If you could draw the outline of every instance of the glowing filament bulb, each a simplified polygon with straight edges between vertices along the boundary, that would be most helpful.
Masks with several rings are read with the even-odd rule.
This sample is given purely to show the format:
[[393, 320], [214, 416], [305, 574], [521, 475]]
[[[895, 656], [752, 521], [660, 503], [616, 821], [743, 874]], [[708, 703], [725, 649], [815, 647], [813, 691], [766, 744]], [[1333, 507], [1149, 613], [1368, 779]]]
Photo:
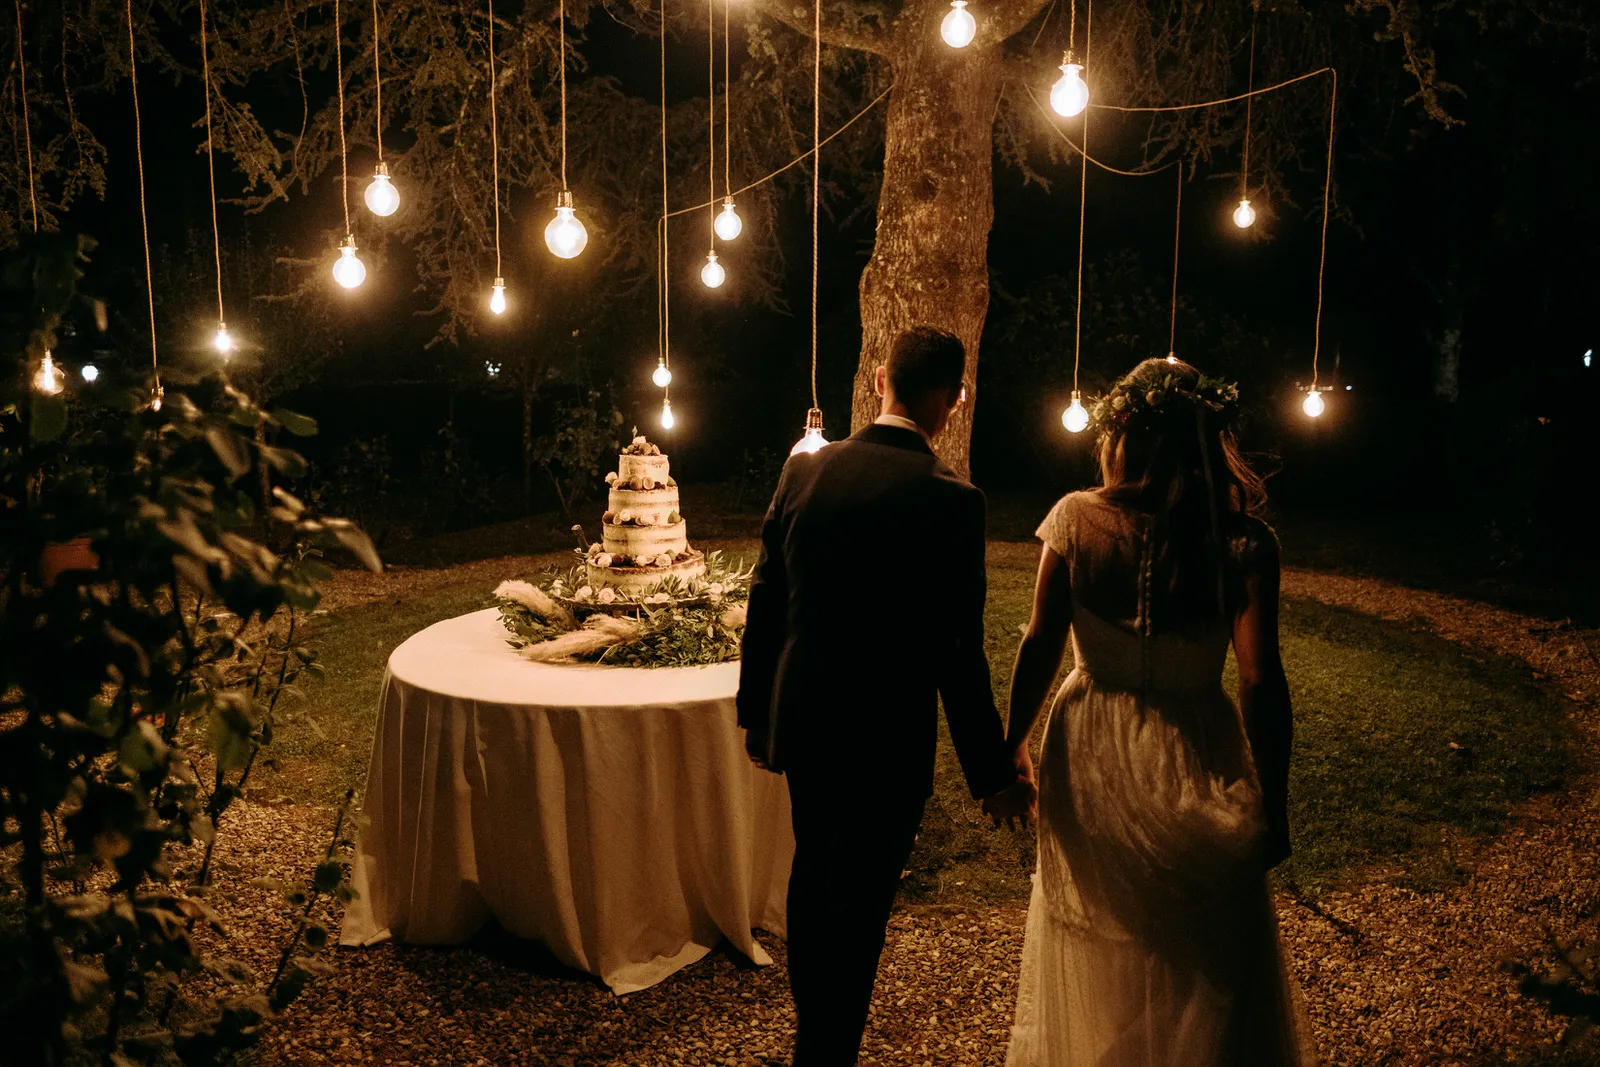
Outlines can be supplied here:
[[364, 200], [368, 208], [373, 214], [383, 217], [391, 216], [399, 207], [399, 194], [390, 177], [387, 165], [381, 162], [377, 166], [375, 176], [364, 192]]
[[670, 385], [672, 380], [672, 373], [666, 363], [664, 357], [661, 357], [652, 375], [652, 381], [656, 386], [664, 389]]
[[1062, 419], [1064, 427], [1070, 432], [1075, 434], [1083, 431], [1087, 428], [1089, 421], [1089, 414], [1082, 404], [1079, 392], [1075, 390], [1072, 395], [1071, 402], [1063, 413]]
[[808, 411], [805, 429], [802, 437], [791, 450], [791, 455], [808, 454], [817, 452], [829, 443], [823, 435], [822, 413], [820, 409], [813, 408]]
[[361, 285], [366, 277], [366, 269], [363, 263], [356, 255], [357, 248], [353, 240], [353, 235], [347, 235], [346, 242], [340, 246], [340, 257], [334, 265], [332, 271], [335, 281], [343, 288], [352, 289]]
[[976, 31], [976, 24], [973, 15], [966, 10], [968, 0], [952, 0], [951, 11], [946, 14], [941, 25], [941, 34], [945, 43], [954, 48], [963, 48], [973, 41]]
[[1308, 417], [1316, 418], [1322, 415], [1325, 409], [1325, 403], [1319, 391], [1314, 385], [1307, 395], [1302, 405], [1304, 412]]
[[726, 270], [718, 263], [718, 258], [714, 252], [710, 252], [700, 274], [702, 282], [709, 288], [717, 288], [724, 284], [726, 277]]
[[85, 382], [94, 383], [98, 378], [100, 373], [97, 366], [93, 363], [84, 365], [80, 372], [82, 377]]
[[1062, 76], [1053, 86], [1051, 92], [1051, 103], [1054, 110], [1064, 117], [1073, 117], [1083, 112], [1089, 104], [1089, 89], [1082, 77], [1083, 66], [1069, 60], [1061, 65]]
[[236, 346], [235, 342], [229, 333], [225, 324], [219, 321], [219, 325], [213, 340], [213, 346], [219, 354], [225, 357], [229, 356]]
[[63, 376], [57, 367], [50, 351], [45, 351], [40, 367], [33, 380], [34, 387], [41, 393], [47, 395], [53, 395], [59, 393], [63, 387]]
[[734, 200], [730, 197], [726, 197], [723, 203], [722, 211], [717, 217], [714, 223], [714, 230], [718, 238], [724, 241], [731, 241], [737, 238], [742, 232], [742, 220], [735, 209]]
[[502, 277], [497, 277], [492, 287], [492, 293], [489, 303], [489, 307], [492, 313], [499, 315], [504, 313], [506, 309], [505, 285]]
[[1241, 229], [1247, 229], [1253, 225], [1257, 217], [1256, 211], [1251, 205], [1251, 201], [1247, 198], [1241, 200], [1232, 217], [1234, 224]]
[[675, 425], [675, 420], [669, 399], [664, 399], [660, 423], [663, 429], [671, 430]]
[[555, 217], [548, 223], [544, 233], [546, 244], [550, 251], [559, 258], [572, 259], [579, 255], [586, 247], [588, 236], [583, 224], [575, 215], [571, 191], [563, 191], [559, 196]]
[[160, 412], [162, 408], [164, 395], [164, 387], [157, 385], [154, 389], [151, 402], [150, 407], [153, 412]]

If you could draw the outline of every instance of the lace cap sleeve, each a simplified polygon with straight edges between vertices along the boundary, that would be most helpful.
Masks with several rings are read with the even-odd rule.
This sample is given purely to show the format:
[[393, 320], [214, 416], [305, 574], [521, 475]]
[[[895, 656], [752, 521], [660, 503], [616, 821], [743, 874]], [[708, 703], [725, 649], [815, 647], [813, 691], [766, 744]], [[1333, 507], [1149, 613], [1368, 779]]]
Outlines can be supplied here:
[[1036, 536], [1050, 549], [1064, 558], [1071, 559], [1070, 550], [1076, 534], [1076, 503], [1072, 495], [1068, 495], [1057, 502], [1041, 523], [1036, 532]]

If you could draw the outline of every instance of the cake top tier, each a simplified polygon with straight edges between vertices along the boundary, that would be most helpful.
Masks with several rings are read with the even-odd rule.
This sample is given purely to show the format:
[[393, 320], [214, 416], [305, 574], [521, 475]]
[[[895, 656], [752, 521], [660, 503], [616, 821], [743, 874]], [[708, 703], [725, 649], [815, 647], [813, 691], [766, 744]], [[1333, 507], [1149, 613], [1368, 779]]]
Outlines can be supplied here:
[[620, 453], [617, 473], [606, 480], [615, 490], [653, 490], [667, 487], [671, 484], [668, 458], [662, 454], [659, 446], [649, 443], [642, 435], [637, 437]]

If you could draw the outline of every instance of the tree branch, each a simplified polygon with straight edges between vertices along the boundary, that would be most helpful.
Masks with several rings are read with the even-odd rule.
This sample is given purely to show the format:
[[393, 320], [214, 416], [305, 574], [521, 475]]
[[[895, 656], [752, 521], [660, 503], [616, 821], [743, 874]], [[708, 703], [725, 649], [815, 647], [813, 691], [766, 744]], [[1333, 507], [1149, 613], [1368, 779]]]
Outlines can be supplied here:
[[[825, 17], [822, 26], [822, 39], [825, 44], [883, 55], [889, 54], [892, 42], [884, 20], [888, 13], [878, 4], [847, 4], [845, 14], [836, 18]], [[810, 5], [789, 0], [751, 0], [751, 6], [756, 10], [807, 36], [811, 35], [813, 27], [813, 13]]]

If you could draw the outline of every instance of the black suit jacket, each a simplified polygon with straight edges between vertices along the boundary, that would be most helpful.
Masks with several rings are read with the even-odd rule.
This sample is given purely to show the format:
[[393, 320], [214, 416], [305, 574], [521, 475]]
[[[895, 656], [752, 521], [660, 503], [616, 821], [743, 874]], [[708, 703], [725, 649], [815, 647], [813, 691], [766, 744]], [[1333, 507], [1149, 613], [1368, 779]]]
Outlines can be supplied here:
[[894, 789], [932, 790], [939, 696], [972, 795], [986, 797], [1016, 782], [1017, 774], [1006, 752], [1002, 724], [993, 699], [984, 644], [985, 566], [985, 501], [982, 493], [939, 461], [921, 434], [894, 426], [872, 425], [844, 441], [788, 460], [764, 524], [762, 556], [751, 588], [737, 705], [753, 753], [763, 753], [769, 768], [837, 772], [843, 789], [856, 788], [849, 778], [862, 773]]

